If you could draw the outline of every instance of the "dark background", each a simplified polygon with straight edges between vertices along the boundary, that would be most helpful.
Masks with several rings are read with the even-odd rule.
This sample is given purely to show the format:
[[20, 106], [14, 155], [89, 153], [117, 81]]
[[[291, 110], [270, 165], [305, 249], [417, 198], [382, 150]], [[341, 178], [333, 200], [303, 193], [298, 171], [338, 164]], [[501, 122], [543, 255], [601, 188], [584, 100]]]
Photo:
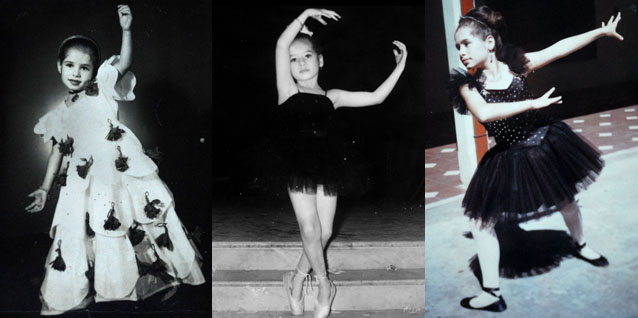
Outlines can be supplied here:
[[[528, 77], [530, 86], [535, 96], [539, 96], [552, 87], [556, 87], [555, 96], [562, 95], [563, 104], [542, 110], [557, 119], [564, 119], [638, 103], [638, 64], [635, 60], [635, 48], [638, 44], [638, 36], [635, 31], [638, 26], [638, 2], [634, 0], [521, 0], [514, 1], [499, 0], [476, 0], [476, 6], [485, 4], [504, 15], [507, 31], [502, 42], [516, 44], [529, 52], [545, 48], [564, 38], [594, 29], [620, 11], [622, 18], [617, 31], [626, 38], [622, 42], [611, 38], [602, 38], [582, 49], [535, 72]], [[427, 66], [426, 79], [427, 85], [425, 89], [427, 110], [425, 129], [425, 144], [427, 148], [456, 142], [454, 128], [453, 112], [445, 92], [445, 85], [448, 75], [447, 49], [455, 50], [450, 39], [445, 38], [441, 5], [440, 1], [430, 1], [426, 17], [427, 41]]]
[[[424, 190], [423, 181], [424, 120], [426, 107], [425, 80], [425, 45], [426, 37], [424, 25], [425, 7], [356, 7], [326, 6], [342, 15], [339, 22], [330, 21], [326, 27], [311, 19], [306, 23], [325, 48], [324, 57], [325, 64], [318, 80], [323, 89], [337, 88], [355, 91], [359, 90], [372, 91], [382, 83], [395, 67], [392, 40], [399, 40], [406, 44], [408, 51], [406, 68], [394, 89], [384, 103], [376, 106], [360, 108], [339, 108], [336, 114], [348, 124], [351, 139], [356, 141], [357, 148], [373, 167], [374, 189], [355, 200], [409, 203], [422, 203]], [[213, 125], [213, 155], [214, 196], [227, 199], [235, 197], [239, 201], [266, 195], [265, 190], [255, 185], [256, 168], [264, 157], [259, 145], [267, 134], [275, 129], [277, 98], [275, 74], [275, 44], [280, 34], [306, 7], [218, 7], [213, 29], [214, 91]], [[283, 187], [282, 201], [288, 200]]]
[[111, 312], [126, 310], [129, 316], [136, 312], [159, 311], [156, 315], [187, 310], [191, 316], [210, 315], [210, 298], [211, 158], [211, 122], [212, 96], [211, 88], [212, 8], [210, 1], [137, 1], [128, 3], [119, 1], [0, 1], [0, 80], [1, 144], [0, 169], [0, 195], [3, 199], [0, 212], [0, 240], [1, 248], [0, 275], [3, 286], [0, 296], [0, 315], [13, 311], [12, 315], [35, 315], [40, 309], [38, 295], [46, 254], [51, 243], [48, 233], [59, 191], [53, 190], [44, 212], [27, 214], [23, 208], [31, 202], [25, 197], [41, 184], [46, 168], [47, 157], [51, 146], [33, 133], [33, 128], [39, 118], [64, 99], [66, 92], [57, 72], [56, 61], [58, 47], [62, 40], [75, 33], [93, 37], [100, 45], [102, 60], [120, 52], [121, 33], [116, 6], [121, 3], [129, 4], [133, 14], [133, 64], [130, 70], [137, 76], [136, 99], [131, 102], [120, 102], [120, 118], [137, 136], [145, 148], [158, 148], [163, 154], [158, 173], [174, 194], [177, 212], [185, 226], [194, 236], [205, 261], [202, 268], [209, 282], [202, 286], [182, 286], [173, 298], [161, 303], [156, 297], [143, 302], [125, 303], [121, 302], [92, 305], [91, 310]]

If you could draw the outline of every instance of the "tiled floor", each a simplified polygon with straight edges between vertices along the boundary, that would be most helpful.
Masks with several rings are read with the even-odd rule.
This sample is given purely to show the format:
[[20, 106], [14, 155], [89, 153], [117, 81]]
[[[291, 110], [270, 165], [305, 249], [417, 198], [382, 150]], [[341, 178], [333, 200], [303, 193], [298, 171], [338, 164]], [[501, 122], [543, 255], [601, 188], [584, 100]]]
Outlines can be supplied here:
[[[638, 105], [634, 105], [564, 120], [574, 131], [580, 134], [604, 154], [638, 146]], [[465, 189], [460, 182], [456, 143], [442, 146], [425, 149], [425, 206], [436, 202], [463, 194]], [[491, 139], [488, 144], [494, 144]]]

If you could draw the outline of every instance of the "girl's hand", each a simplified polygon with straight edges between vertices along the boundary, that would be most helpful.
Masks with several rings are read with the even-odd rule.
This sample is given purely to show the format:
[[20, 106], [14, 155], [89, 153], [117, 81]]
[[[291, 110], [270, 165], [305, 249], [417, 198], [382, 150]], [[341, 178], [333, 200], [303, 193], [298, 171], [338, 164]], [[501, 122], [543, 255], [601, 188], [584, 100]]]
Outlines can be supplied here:
[[399, 49], [393, 49], [393, 51], [397, 65], [405, 65], [407, 56], [407, 47], [402, 42], [394, 40], [393, 43]]
[[612, 16], [607, 23], [603, 22], [602, 23], [601, 29], [602, 29], [605, 36], [609, 36], [614, 37], [620, 40], [624, 40], [622, 36], [616, 32], [616, 28], [618, 24], [621, 19], [621, 14], [619, 11], [616, 17]]
[[324, 9], [315, 9], [309, 8], [311, 9], [307, 9], [302, 13], [307, 16], [305, 17], [310, 17], [318, 21], [323, 25], [327, 25], [327, 22], [323, 20], [324, 17], [332, 19], [336, 21], [341, 18], [339, 14], [338, 15], [335, 11]]
[[123, 31], [129, 31], [130, 29], [133, 18], [129, 6], [125, 5], [119, 5], [117, 6], [118, 10], [119, 21]]
[[25, 208], [26, 211], [30, 213], [38, 212], [42, 211], [45, 205], [47, 198], [47, 191], [44, 191], [46, 190], [39, 188], [27, 196], [29, 197], [33, 197], [35, 201]]
[[562, 104], [562, 98], [561, 96], [553, 97], [548, 97], [554, 92], [555, 88], [556, 87], [553, 87], [543, 95], [540, 97], [531, 101], [532, 103], [532, 109], [538, 109], [546, 107], [552, 104]]

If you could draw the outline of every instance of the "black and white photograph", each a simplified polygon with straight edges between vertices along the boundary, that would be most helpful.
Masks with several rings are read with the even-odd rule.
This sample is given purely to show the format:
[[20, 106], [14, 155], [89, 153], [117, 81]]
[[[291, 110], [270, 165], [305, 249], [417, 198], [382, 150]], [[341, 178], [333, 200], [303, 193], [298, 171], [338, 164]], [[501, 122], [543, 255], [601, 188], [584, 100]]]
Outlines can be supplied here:
[[636, 274], [638, 255], [634, 247], [638, 240], [633, 231], [637, 224], [638, 120], [638, 67], [634, 51], [637, 44], [638, 2], [625, 0], [609, 1], [524, 1], [439, 1], [441, 36], [432, 39], [445, 49], [431, 60], [436, 66], [427, 70], [443, 80], [438, 84], [448, 92], [432, 97], [441, 103], [427, 103], [425, 165], [425, 317], [633, 317], [638, 315], [638, 298]]
[[213, 263], [213, 316], [218, 317], [412, 317], [424, 316], [424, 248], [423, 177], [426, 55], [425, 6], [370, 6], [272, 6], [218, 7], [213, 29], [214, 89], [213, 126]]
[[212, 7], [210, 1], [70, 1], [1, 1], [0, 6], [0, 41], [2, 48], [2, 154], [0, 195], [4, 198], [0, 222], [2, 294], [0, 298], [0, 316], [17, 317], [53, 316], [74, 317], [211, 317], [211, 263], [212, 119]]

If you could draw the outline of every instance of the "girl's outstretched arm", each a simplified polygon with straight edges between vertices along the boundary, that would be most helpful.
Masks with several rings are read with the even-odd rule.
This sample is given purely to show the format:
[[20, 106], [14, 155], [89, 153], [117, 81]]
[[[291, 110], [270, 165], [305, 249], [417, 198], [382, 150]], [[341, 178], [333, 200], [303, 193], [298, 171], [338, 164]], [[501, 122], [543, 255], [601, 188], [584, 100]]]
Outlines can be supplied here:
[[382, 103], [394, 88], [405, 67], [407, 55], [407, 47], [401, 42], [397, 41], [393, 41], [393, 43], [398, 49], [393, 50], [397, 64], [394, 70], [384, 82], [373, 92], [354, 92], [336, 89], [332, 89], [328, 91], [328, 95], [333, 101], [335, 108], [342, 107], [361, 107], [375, 105]]
[[561, 96], [550, 97], [555, 88], [552, 88], [539, 98], [515, 102], [497, 103], [487, 103], [479, 93], [476, 88], [471, 88], [466, 84], [459, 88], [462, 97], [471, 113], [477, 118], [479, 122], [489, 122], [509, 117], [529, 110], [543, 108], [553, 104], [558, 104], [562, 103]]
[[601, 37], [608, 36], [623, 40], [622, 36], [616, 32], [616, 28], [621, 18], [620, 11], [616, 17], [612, 16], [607, 23], [603, 22], [601, 27], [578, 35], [566, 38], [540, 51], [527, 53], [526, 56], [529, 60], [527, 65], [530, 72], [540, 68], [558, 59], [566, 56], [580, 49]]
[[119, 61], [114, 64], [114, 66], [118, 71], [120, 75], [124, 75], [131, 65], [132, 61], [132, 46], [131, 25], [133, 18], [129, 6], [125, 5], [118, 5], [118, 12], [119, 20], [122, 30], [122, 41]]
[[51, 152], [48, 158], [47, 171], [46, 169], [45, 177], [40, 188], [28, 195], [28, 197], [33, 197], [34, 201], [28, 206], [24, 208], [26, 211], [31, 213], [35, 212], [39, 212], [43, 210], [46, 203], [48, 193], [52, 187], [53, 181], [61, 163], [62, 155], [60, 151], [58, 146], [54, 144]]
[[325, 17], [337, 21], [340, 17], [336, 12], [324, 9], [306, 9], [301, 15], [293, 20], [282, 33], [277, 41], [276, 48], [276, 76], [278, 95], [278, 103], [281, 104], [297, 91], [296, 85], [290, 71], [290, 63], [289, 48], [294, 39], [301, 30], [311, 35], [305, 26], [306, 19], [310, 17], [315, 19], [324, 25], [328, 23], [322, 19]]

